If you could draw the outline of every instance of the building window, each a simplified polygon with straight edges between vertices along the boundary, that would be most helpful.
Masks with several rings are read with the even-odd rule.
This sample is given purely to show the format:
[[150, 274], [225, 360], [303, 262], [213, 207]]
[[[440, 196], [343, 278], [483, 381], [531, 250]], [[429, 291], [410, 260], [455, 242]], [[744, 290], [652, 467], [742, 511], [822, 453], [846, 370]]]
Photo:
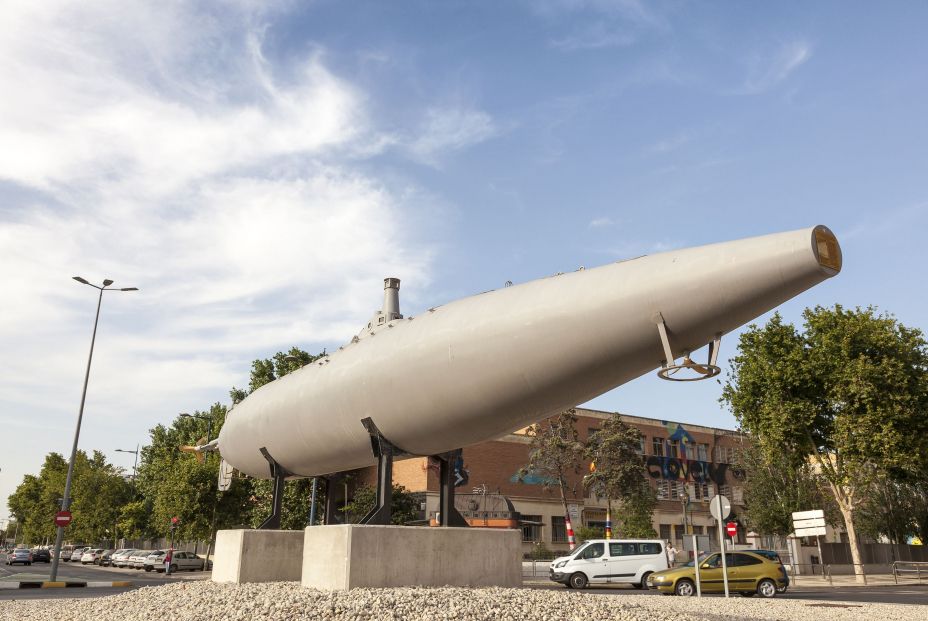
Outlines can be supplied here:
[[671, 500], [678, 500], [682, 499], [685, 492], [685, 484], [678, 481], [669, 481], [670, 496]]
[[567, 536], [565, 520], [564, 516], [552, 516], [551, 520], [552, 530], [552, 543], [567, 543]]
[[671, 538], [671, 525], [667, 524], [659, 524], [660, 539], [668, 542]]
[[670, 495], [669, 486], [669, 481], [665, 480], [658, 480], [656, 486], [657, 484], [657, 489], [656, 496], [658, 500], [665, 500], [669, 499]]
[[652, 437], [652, 454], [656, 456], [664, 456], [664, 439], [659, 437]]
[[709, 484], [697, 482], [693, 484], [693, 500], [700, 500], [707, 501], [710, 499]]
[[719, 494], [725, 497], [730, 500], [733, 498], [731, 485], [720, 485], [719, 488]]
[[732, 503], [742, 505], [740, 504], [744, 504], [743, 488], [739, 486], [735, 486], [731, 488], [732, 494]]
[[674, 458], [680, 458], [680, 453], [679, 440], [669, 440], [669, 457]]
[[709, 445], [707, 444], [701, 443], [697, 445], [697, 461], [709, 461]]
[[644, 455], [645, 453], [645, 438], [643, 435], [639, 437], [639, 446], [636, 450], [636, 453], [640, 455]]
[[522, 541], [529, 542], [537, 542], [542, 540], [541, 531], [542, 516], [538, 515], [522, 515], [522, 520], [526, 522], [534, 522], [537, 524], [522, 524]]

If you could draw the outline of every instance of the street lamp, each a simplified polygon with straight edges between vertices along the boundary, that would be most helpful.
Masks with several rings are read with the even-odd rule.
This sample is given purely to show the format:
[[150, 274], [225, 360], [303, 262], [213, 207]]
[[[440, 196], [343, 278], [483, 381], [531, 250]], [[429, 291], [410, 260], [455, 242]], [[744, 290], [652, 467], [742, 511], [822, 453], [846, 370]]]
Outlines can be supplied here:
[[188, 418], [195, 418], [207, 421], [207, 434], [206, 438], [207, 442], [209, 442], [211, 434], [212, 417], [204, 415], [184, 413], [180, 413], [178, 416]]
[[[61, 510], [66, 512], [70, 506], [70, 492], [83, 412], [85, 403], [90, 370], [102, 301], [103, 291], [138, 291], [137, 287], [128, 287], [116, 289], [108, 289], [115, 282], [110, 279], [104, 279], [102, 287], [93, 284], [79, 276], [73, 276], [74, 280], [99, 290], [98, 302], [86, 370], [78, 416], [62, 501]], [[56, 581], [62, 542], [65, 527], [58, 526], [50, 576], [50, 581]]]
[[115, 449], [115, 452], [121, 452], [125, 453], [134, 454], [135, 458], [133, 468], [133, 486], [136, 482], [137, 470], [137, 463], [139, 451], [139, 445], [137, 444], [136, 450]]

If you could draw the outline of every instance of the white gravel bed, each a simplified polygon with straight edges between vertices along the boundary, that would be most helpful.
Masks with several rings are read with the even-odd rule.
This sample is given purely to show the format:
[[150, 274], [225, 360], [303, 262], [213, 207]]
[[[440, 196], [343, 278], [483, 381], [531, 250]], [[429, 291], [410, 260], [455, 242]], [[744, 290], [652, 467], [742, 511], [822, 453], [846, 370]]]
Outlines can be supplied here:
[[907, 621], [928, 619], [928, 614], [923, 607], [883, 604], [858, 604], [815, 606], [815, 602], [804, 600], [710, 597], [701, 599], [648, 595], [621, 596], [554, 590], [487, 588], [480, 589], [434, 588], [359, 589], [346, 592], [329, 592], [303, 588], [293, 582], [237, 585], [206, 582], [187, 582], [169, 585], [142, 588], [112, 596], [89, 599], [0, 601], [1, 620], [146, 621], [194, 620], [211, 621], [312, 620], [321, 619], [363, 621], [386, 620], [459, 621], [482, 620], [519, 621], [527, 619], [585, 621], [689, 621], [694, 620], [735, 621], [746, 620], [805, 621], [855, 620]]

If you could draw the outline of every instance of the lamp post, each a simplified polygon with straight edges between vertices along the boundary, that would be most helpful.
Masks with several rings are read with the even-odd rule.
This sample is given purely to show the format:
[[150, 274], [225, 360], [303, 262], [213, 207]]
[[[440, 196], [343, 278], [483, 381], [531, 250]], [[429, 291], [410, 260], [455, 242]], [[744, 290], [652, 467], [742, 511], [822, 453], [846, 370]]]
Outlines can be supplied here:
[[136, 483], [137, 469], [137, 463], [140, 445], [137, 444], [136, 450], [115, 449], [115, 452], [121, 452], [125, 453], [134, 454], [135, 458], [133, 468], [133, 485], [137, 484]]
[[[61, 510], [66, 512], [70, 506], [70, 492], [83, 412], [85, 403], [89, 376], [103, 295], [104, 291], [138, 291], [137, 287], [128, 287], [116, 289], [107, 289], [115, 282], [110, 279], [103, 279], [103, 287], [92, 284], [80, 276], [74, 276], [73, 279], [82, 284], [87, 285], [99, 290], [98, 300], [91, 343], [88, 358], [78, 416], [62, 501]], [[56, 581], [62, 542], [65, 527], [58, 525], [50, 575], [50, 581]]]

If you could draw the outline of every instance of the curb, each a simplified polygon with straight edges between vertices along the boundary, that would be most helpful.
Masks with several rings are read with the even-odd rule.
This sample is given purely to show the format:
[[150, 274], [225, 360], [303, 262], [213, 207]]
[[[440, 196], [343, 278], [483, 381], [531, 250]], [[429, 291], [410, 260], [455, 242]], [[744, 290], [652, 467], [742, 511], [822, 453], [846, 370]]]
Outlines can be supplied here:
[[96, 582], [62, 581], [20, 581], [18, 582], [0, 582], [0, 589], [5, 589], [10, 590], [15, 589], [44, 588], [93, 588], [114, 587], [121, 588], [132, 587], [133, 583], [129, 581]]

